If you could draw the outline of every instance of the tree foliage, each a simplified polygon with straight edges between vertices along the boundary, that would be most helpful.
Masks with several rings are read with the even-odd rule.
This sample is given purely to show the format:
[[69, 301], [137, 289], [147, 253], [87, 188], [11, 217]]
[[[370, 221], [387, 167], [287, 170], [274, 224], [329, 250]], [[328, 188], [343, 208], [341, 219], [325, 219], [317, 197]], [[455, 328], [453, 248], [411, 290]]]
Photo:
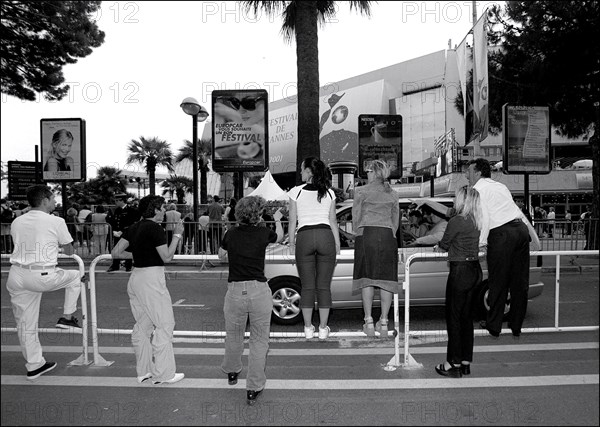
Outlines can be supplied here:
[[173, 174], [168, 178], [161, 183], [161, 187], [163, 188], [162, 193], [163, 196], [168, 194], [172, 200], [173, 199], [174, 194], [177, 200], [177, 204], [185, 204], [185, 193], [189, 194], [193, 193], [193, 181], [189, 178], [182, 176], [178, 176]]
[[[210, 170], [209, 166], [212, 154], [212, 139], [197, 139], [198, 170], [200, 171], [200, 204], [207, 204], [207, 175]], [[192, 142], [188, 140], [184, 140], [184, 146], [180, 148], [175, 158], [175, 163], [179, 163], [185, 160], [193, 161], [193, 146]]]
[[63, 65], [76, 63], [78, 58], [83, 58], [92, 53], [92, 48], [98, 48], [104, 41], [104, 32], [100, 31], [93, 19], [93, 15], [100, 7], [101, 1], [1, 1], [0, 5], [1, 17], [0, 33], [1, 77], [1, 92], [25, 100], [35, 100], [36, 92], [44, 93], [47, 100], [61, 100], [67, 93], [70, 86], [64, 85]]
[[489, 12], [490, 24], [489, 38], [492, 44], [499, 44], [501, 48], [489, 55], [490, 73], [490, 86], [494, 85], [494, 94], [490, 93], [490, 108], [497, 111], [489, 120], [495, 119], [495, 126], [501, 127], [501, 108], [504, 103], [519, 105], [550, 105], [552, 123], [562, 135], [570, 137], [589, 137], [595, 118], [595, 104], [600, 98], [598, 82], [600, 78], [600, 44], [594, 41], [600, 39], [600, 1], [508, 1], [505, 8], [495, 7]]
[[163, 166], [167, 168], [169, 172], [173, 172], [173, 154], [170, 148], [170, 144], [163, 140], [158, 139], [157, 137], [149, 138], [140, 137], [139, 140], [132, 140], [129, 144], [127, 148], [128, 153], [127, 164], [131, 164], [136, 163], [144, 166], [149, 178], [149, 187], [151, 196], [155, 194], [155, 174], [157, 166]]

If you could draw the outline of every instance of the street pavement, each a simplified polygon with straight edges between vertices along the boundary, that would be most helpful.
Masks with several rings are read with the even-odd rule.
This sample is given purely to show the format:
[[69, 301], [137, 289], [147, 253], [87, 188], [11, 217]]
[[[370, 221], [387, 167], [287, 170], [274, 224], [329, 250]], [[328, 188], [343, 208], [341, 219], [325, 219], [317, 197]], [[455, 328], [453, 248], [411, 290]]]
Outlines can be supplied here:
[[[236, 386], [228, 386], [226, 376], [220, 369], [224, 348], [223, 339], [176, 337], [174, 345], [178, 371], [187, 374], [183, 382], [167, 385], [137, 384], [135, 362], [129, 335], [105, 334], [99, 336], [99, 353], [109, 364], [68, 365], [82, 357], [81, 333], [41, 333], [40, 337], [47, 360], [59, 362], [56, 369], [34, 381], [27, 381], [16, 333], [2, 331], [1, 386], [1, 425], [395, 425], [599, 425], [599, 332], [595, 330], [575, 332], [526, 333], [518, 341], [505, 333], [498, 340], [476, 335], [472, 374], [459, 379], [444, 378], [435, 373], [434, 366], [445, 359], [446, 341], [444, 335], [410, 343], [413, 364], [394, 366], [394, 341], [359, 337], [333, 337], [324, 341], [292, 337], [272, 339], [268, 359], [266, 388], [252, 408], [245, 403], [245, 367]], [[201, 265], [178, 262], [168, 266], [171, 279], [199, 276], [226, 279], [226, 267], [218, 263], [206, 267], [199, 273]], [[560, 273], [575, 274], [585, 271], [598, 271], [598, 259], [579, 257], [577, 266], [567, 260]], [[98, 277], [124, 277], [126, 272], [107, 273], [99, 266]], [[2, 285], [6, 280], [7, 269], [2, 268]], [[3, 292], [2, 307], [10, 305]], [[243, 362], [247, 367], [247, 342]]]

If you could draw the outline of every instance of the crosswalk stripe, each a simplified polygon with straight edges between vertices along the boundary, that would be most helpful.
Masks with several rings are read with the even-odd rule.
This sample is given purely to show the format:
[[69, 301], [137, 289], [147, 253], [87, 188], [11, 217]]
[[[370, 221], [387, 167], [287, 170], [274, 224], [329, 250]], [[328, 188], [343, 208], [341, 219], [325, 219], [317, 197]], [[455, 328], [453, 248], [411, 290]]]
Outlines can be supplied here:
[[[596, 385], [600, 383], [600, 376], [596, 374], [584, 375], [529, 376], [517, 377], [503, 377], [463, 378], [459, 380], [445, 379], [365, 379], [332, 380], [312, 379], [305, 380], [295, 379], [268, 379], [266, 388], [270, 390], [377, 390], [390, 389], [413, 389], [484, 388], [565, 386], [580, 385]], [[43, 376], [34, 381], [28, 381], [24, 375], [1, 375], [2, 386], [13, 385], [69, 386], [82, 387], [148, 387], [153, 385], [145, 384], [140, 384], [132, 377], [48, 376]], [[228, 386], [226, 379], [200, 378], [187, 378], [177, 383], [154, 386], [153, 387], [207, 389], [246, 388], [245, 380], [239, 379], [237, 386]]]
[[[393, 347], [362, 348], [269, 348], [269, 356], [333, 356], [382, 355], [390, 355], [394, 353]], [[578, 343], [519, 344], [515, 345], [497, 345], [475, 346], [474, 353], [508, 352], [551, 351], [591, 350], [600, 348], [599, 342], [581, 342]], [[224, 355], [224, 347], [197, 348], [191, 347], [180, 347], [174, 346], [174, 353], [180, 355]], [[53, 353], [82, 353], [82, 346], [44, 346], [44, 352]], [[438, 346], [436, 347], [411, 347], [410, 354], [446, 354], [447, 346]], [[98, 352], [109, 354], [133, 354], [133, 347], [107, 347], [101, 346]], [[22, 352], [19, 345], [1, 345], [1, 352]], [[248, 355], [248, 348], [244, 348], [244, 354]]]

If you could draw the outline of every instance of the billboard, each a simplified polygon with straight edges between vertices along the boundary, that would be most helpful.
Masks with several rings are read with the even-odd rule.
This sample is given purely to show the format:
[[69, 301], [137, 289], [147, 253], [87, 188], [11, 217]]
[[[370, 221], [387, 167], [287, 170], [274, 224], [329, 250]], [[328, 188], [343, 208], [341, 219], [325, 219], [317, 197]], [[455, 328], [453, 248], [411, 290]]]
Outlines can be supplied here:
[[503, 173], [508, 174], [549, 174], [551, 170], [550, 146], [551, 142], [549, 107], [545, 106], [511, 106], [506, 103], [503, 107]]
[[361, 114], [358, 118], [358, 126], [359, 146], [358, 161], [359, 165], [358, 174], [361, 178], [366, 178], [365, 166], [368, 161], [376, 159], [384, 160], [391, 168], [390, 179], [399, 179], [402, 175], [402, 116], [398, 115], [368, 114]]
[[213, 143], [212, 156], [212, 169], [217, 172], [265, 171], [268, 167], [268, 95], [266, 90], [259, 89], [255, 90], [216, 90], [212, 92], [212, 139]]
[[77, 118], [62, 119], [58, 118], [40, 119], [40, 126], [42, 174], [42, 180], [59, 182], [66, 181], [86, 181], [86, 137], [85, 120]]

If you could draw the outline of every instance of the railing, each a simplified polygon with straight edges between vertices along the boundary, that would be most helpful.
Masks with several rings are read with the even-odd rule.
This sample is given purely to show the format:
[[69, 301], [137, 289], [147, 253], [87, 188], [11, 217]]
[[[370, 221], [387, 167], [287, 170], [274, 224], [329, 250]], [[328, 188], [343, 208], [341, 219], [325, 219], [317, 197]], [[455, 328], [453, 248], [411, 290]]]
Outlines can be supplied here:
[[[399, 312], [398, 294], [394, 294], [394, 323], [396, 328], [395, 339], [395, 355], [393, 361], [388, 362], [388, 369], [392, 370], [399, 366], [406, 368], [421, 367], [411, 356], [409, 350], [409, 343], [411, 334], [410, 327], [410, 268], [413, 261], [417, 261], [434, 258], [447, 259], [448, 253], [419, 253], [414, 254], [407, 258], [405, 265], [405, 280], [403, 284], [403, 288], [405, 293], [404, 318], [404, 356], [402, 365], [400, 361], [399, 351], [400, 347]], [[539, 332], [584, 331], [598, 330], [600, 326], [585, 326], [563, 327], [559, 327], [559, 306], [560, 284], [560, 256], [573, 256], [586, 255], [599, 256], [600, 251], [589, 251], [580, 250], [576, 251], [545, 251], [531, 252], [529, 256], [556, 256], [555, 303], [555, 317], [554, 327], [544, 328], [523, 328], [522, 333]], [[413, 335], [431, 335], [438, 336], [447, 334], [447, 330], [429, 330], [427, 331], [413, 331]], [[489, 332], [483, 329], [474, 331], [475, 335], [485, 335]], [[503, 329], [502, 332], [507, 333], [512, 332], [508, 329]], [[480, 257], [484, 256], [484, 253], [479, 253]]]
[[[81, 292], [80, 296], [81, 300], [82, 322], [81, 323], [82, 345], [82, 354], [76, 359], [70, 362], [69, 365], [87, 365], [91, 363], [88, 359], [88, 336], [87, 313], [87, 306], [86, 287], [83, 280], [81, 282]], [[79, 256], [74, 254], [72, 255], [59, 254], [57, 258], [62, 259], [68, 258], [73, 259], [78, 263], [80, 276], [82, 280], [85, 276], [85, 269], [83, 261]], [[47, 333], [56, 333], [60, 334], [77, 333], [77, 331], [54, 328], [38, 328], [38, 332]], [[2, 332], [17, 332], [17, 328], [4, 327], [0, 328]], [[2, 254], [1, 259], [9, 259], [10, 255], [6, 254]]]

